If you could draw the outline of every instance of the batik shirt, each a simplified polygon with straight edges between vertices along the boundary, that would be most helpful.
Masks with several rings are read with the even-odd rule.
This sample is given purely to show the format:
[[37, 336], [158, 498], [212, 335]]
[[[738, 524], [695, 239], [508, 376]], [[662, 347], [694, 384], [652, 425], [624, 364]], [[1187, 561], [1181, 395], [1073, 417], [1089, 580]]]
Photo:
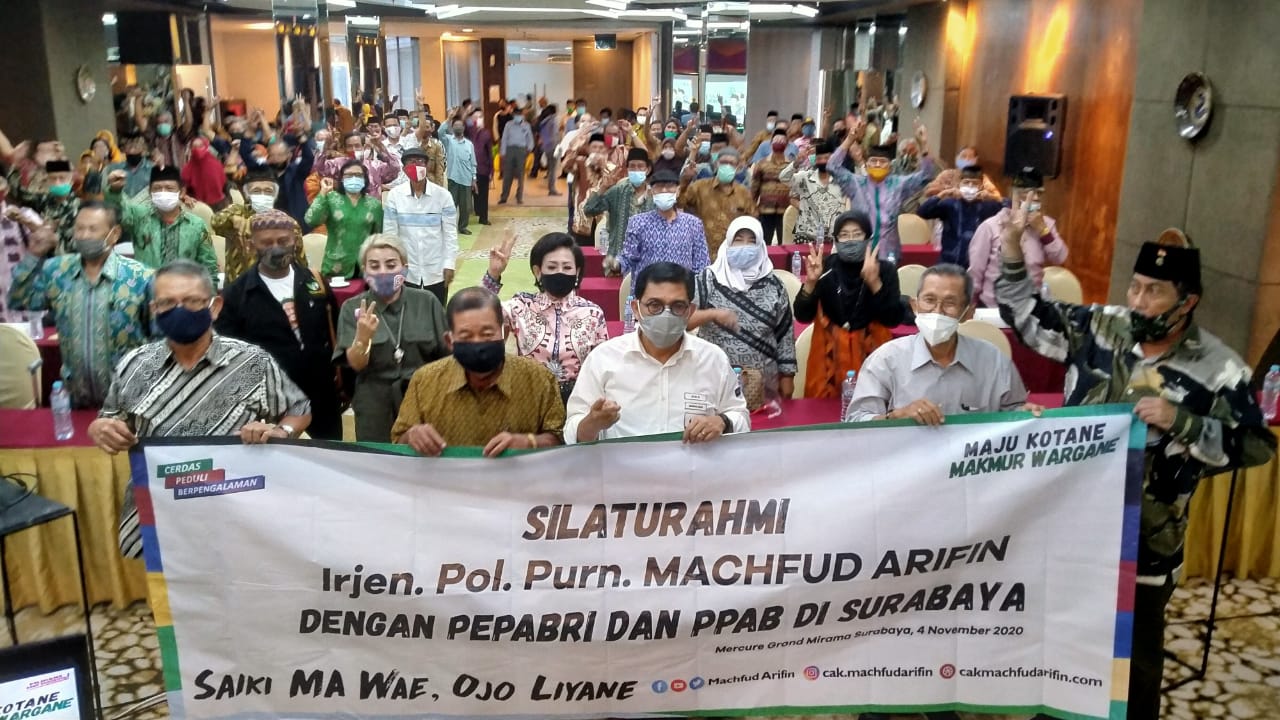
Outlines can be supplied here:
[[75, 249], [74, 242], [74, 225], [80, 206], [80, 199], [73, 194], [62, 198], [53, 197], [47, 191], [35, 190], [47, 185], [47, 177], [42, 170], [27, 175], [27, 181], [23, 183], [23, 173], [16, 168], [8, 177], [13, 198], [17, 203], [28, 207], [40, 214], [46, 224], [55, 230], [58, 240], [56, 253], [60, 254], [73, 253]]
[[15, 268], [9, 299], [10, 307], [38, 311], [52, 309], [57, 328], [62, 361], [62, 378], [75, 407], [98, 407], [107, 393], [115, 364], [130, 350], [147, 342], [150, 331], [151, 271], [137, 262], [112, 253], [105, 262], [97, 282], [91, 285], [84, 274], [80, 255], [74, 254], [42, 259], [28, 253]]
[[1084, 306], [1044, 300], [1037, 296], [1024, 264], [1005, 261], [995, 289], [1002, 317], [1031, 349], [1066, 365], [1065, 400], [1066, 406], [1137, 402], [1141, 397], [1162, 397], [1178, 410], [1170, 431], [1148, 430], [1139, 539], [1138, 576], [1156, 578], [1177, 572], [1182, 562], [1190, 499], [1201, 477], [1230, 468], [1266, 463], [1274, 456], [1276, 440], [1266, 426], [1250, 386], [1251, 370], [1238, 355], [1217, 338], [1192, 324], [1172, 348], [1160, 357], [1145, 359], [1133, 336], [1129, 309], [1118, 306]]
[[831, 154], [827, 164], [828, 172], [850, 200], [852, 209], [867, 213], [871, 219], [872, 227], [871, 240], [878, 246], [878, 258], [899, 257], [901, 249], [897, 228], [897, 219], [903, 203], [924, 188], [936, 171], [936, 166], [931, 156], [926, 156], [920, 163], [920, 171], [907, 175], [891, 174], [878, 184], [865, 175], [856, 175], [842, 167], [848, 150], [842, 145]]
[[608, 212], [608, 243], [606, 255], [615, 258], [621, 253], [626, 234], [628, 222], [633, 215], [650, 211], [654, 209], [651, 193], [647, 191], [641, 196], [636, 196], [636, 191], [628, 179], [623, 179], [604, 192], [591, 194], [582, 206], [587, 215], [596, 216]]
[[341, 276], [349, 279], [356, 273], [360, 247], [370, 234], [381, 232], [383, 224], [383, 204], [374, 196], [367, 194], [361, 195], [355, 204], [344, 192], [333, 191], [317, 196], [306, 214], [306, 222], [313, 226], [325, 224], [328, 234], [321, 271], [325, 277]]
[[[573, 293], [557, 301], [545, 292], [535, 293], [522, 292], [503, 303], [505, 320], [512, 329], [517, 345], [517, 354], [537, 361], [549, 368], [561, 383], [576, 380], [582, 362], [593, 349], [609, 339], [606, 318], [600, 306]], [[486, 273], [481, 280], [484, 286], [497, 295], [503, 287]]]
[[838, 183], [831, 181], [824, 183], [820, 180], [819, 171], [813, 168], [797, 170], [793, 164], [789, 164], [779, 172], [779, 180], [790, 184], [792, 197], [800, 200], [799, 213], [794, 234], [797, 241], [802, 242], [824, 239], [830, 232], [835, 220], [845, 209], [847, 204], [843, 192]]
[[135, 259], [151, 268], [159, 268], [170, 261], [179, 258], [193, 261], [204, 266], [212, 278], [217, 278], [218, 268], [210, 227], [202, 218], [185, 209], [181, 210], [173, 223], [165, 223], [153, 205], [122, 197], [121, 193], [108, 191], [107, 196], [110, 201], [118, 202], [122, 208], [121, 226], [133, 238]]

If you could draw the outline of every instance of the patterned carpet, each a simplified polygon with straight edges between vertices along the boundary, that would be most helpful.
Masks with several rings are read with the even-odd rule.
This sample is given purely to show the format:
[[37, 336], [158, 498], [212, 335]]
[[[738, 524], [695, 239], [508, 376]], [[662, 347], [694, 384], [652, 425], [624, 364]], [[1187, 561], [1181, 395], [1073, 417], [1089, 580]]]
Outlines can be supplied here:
[[[1163, 717], [1179, 720], [1199, 720], [1207, 718], [1275, 720], [1280, 717], [1280, 587], [1274, 579], [1255, 581], [1233, 581], [1224, 585], [1207, 677], [1166, 694]], [[120, 612], [101, 605], [94, 610], [95, 643], [106, 720], [127, 717], [154, 720], [169, 716], [163, 704], [136, 712], [136, 704], [160, 692], [160, 664], [151, 614], [145, 603], [138, 603]], [[1183, 659], [1198, 665], [1203, 627], [1194, 621], [1207, 616], [1212, 587], [1204, 581], [1193, 581], [1176, 591], [1170, 606], [1166, 647]], [[83, 630], [80, 610], [68, 607], [46, 616], [31, 607], [18, 614], [19, 634], [26, 642]], [[1166, 662], [1166, 681], [1172, 682], [1185, 676], [1188, 671], [1172, 662]], [[966, 720], [990, 720], [999, 716], [966, 715]], [[913, 720], [923, 716], [897, 716]]]

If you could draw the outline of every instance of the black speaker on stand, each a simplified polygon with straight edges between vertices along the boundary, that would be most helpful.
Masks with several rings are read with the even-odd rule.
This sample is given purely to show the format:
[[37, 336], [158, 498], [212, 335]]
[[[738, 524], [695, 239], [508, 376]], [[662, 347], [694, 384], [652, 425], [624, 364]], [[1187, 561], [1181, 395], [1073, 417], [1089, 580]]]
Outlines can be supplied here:
[[1060, 171], [1062, 143], [1067, 105], [1065, 94], [1045, 94], [1041, 95], [1015, 95], [1010, 97], [1006, 135], [1004, 170], [1005, 176], [1011, 176], [1027, 167], [1034, 167], [1046, 178], [1056, 177]]

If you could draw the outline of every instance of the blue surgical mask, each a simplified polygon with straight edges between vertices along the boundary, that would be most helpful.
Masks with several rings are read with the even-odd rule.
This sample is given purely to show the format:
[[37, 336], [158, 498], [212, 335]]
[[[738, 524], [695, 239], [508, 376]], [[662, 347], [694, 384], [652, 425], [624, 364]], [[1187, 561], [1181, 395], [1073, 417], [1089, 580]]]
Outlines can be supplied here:
[[816, 130], [815, 126], [809, 125], [804, 125], [801, 132], [804, 137], [814, 137]]
[[722, 183], [731, 183], [735, 178], [736, 170], [732, 165], [726, 164], [717, 165], [716, 176], [717, 180]]
[[699, 146], [699, 155], [705, 155], [709, 154], [710, 150], [710, 141], [702, 141]]
[[976, 165], [975, 161], [963, 158], [961, 155], [957, 155], [955, 159], [955, 167], [962, 170]]
[[156, 128], [157, 134], [162, 137], [167, 137], [171, 134], [173, 127], [170, 123], [157, 123]]
[[739, 270], [747, 269], [755, 265], [758, 261], [760, 252], [758, 246], [754, 244], [749, 246], [732, 246], [726, 249], [727, 259], [729, 266]]
[[365, 187], [365, 181], [363, 177], [346, 177], [342, 179], [342, 184], [345, 191], [353, 194], [361, 192]]
[[631, 170], [633, 171], [628, 171], [628, 180], [633, 187], [637, 188], [644, 183], [647, 177], [647, 173], [644, 171]]
[[670, 192], [666, 193], [657, 193], [653, 195], [654, 204], [657, 209], [661, 211], [666, 211], [675, 206], [677, 199], [677, 193]]

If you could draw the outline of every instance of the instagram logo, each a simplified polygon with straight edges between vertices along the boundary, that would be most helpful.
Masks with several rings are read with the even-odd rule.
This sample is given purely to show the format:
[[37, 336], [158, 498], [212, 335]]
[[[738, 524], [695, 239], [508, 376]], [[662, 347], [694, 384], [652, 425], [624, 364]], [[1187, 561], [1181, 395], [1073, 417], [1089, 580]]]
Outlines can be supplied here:
[[939, 673], [942, 678], [947, 679], [954, 677], [956, 670], [955, 666], [951, 664], [945, 664], [939, 668]]
[[803, 672], [804, 676], [807, 680], [814, 681], [820, 677], [820, 671], [818, 667], [812, 665], [804, 668]]

